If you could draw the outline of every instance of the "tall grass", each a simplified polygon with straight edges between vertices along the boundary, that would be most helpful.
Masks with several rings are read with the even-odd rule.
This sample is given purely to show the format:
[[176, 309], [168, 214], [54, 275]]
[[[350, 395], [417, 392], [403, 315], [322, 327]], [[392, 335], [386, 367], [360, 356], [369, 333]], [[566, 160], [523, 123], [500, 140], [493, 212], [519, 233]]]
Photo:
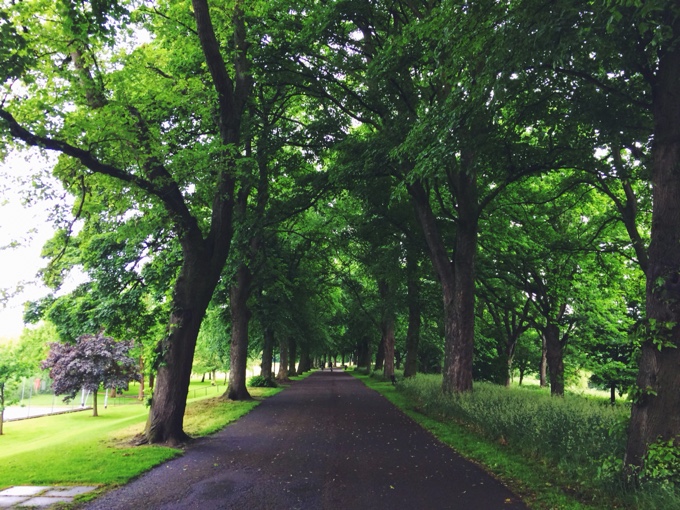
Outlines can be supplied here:
[[626, 431], [631, 409], [628, 405], [611, 406], [608, 400], [569, 394], [562, 398], [551, 397], [547, 392], [518, 387], [508, 388], [488, 383], [476, 382], [474, 392], [446, 395], [441, 392], [441, 376], [419, 375], [399, 383], [398, 391], [407, 397], [410, 408], [442, 422], [453, 421], [482, 437], [557, 471], [562, 478], [556, 483], [577, 484], [600, 500], [606, 499], [608, 494], [632, 508], [644, 508], [650, 510], [680, 508], [680, 494], [670, 485], [655, 486], [651, 485], [635, 488], [624, 484], [621, 467], [626, 443]]
[[564, 398], [553, 398], [547, 393], [515, 388], [511, 389], [488, 383], [476, 383], [474, 391], [463, 394], [444, 395], [441, 390], [441, 377], [420, 375], [400, 383], [400, 390], [407, 394], [416, 409], [428, 415], [447, 420], [454, 420], [466, 426], [485, 438], [498, 442], [535, 459], [546, 461], [580, 478], [597, 476], [601, 459], [612, 456], [623, 458], [625, 443], [625, 428], [630, 412], [626, 406], [612, 406], [604, 402], [567, 394]]

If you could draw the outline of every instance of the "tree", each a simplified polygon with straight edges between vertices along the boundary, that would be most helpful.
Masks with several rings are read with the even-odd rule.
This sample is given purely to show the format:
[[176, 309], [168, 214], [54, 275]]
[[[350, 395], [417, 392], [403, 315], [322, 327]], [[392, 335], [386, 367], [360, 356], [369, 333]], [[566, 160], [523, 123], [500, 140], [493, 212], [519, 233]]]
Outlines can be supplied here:
[[[123, 36], [132, 21], [127, 2], [67, 3], [29, 2], [8, 7], [2, 15], [17, 38], [3, 39], [0, 53], [11, 55], [8, 66], [3, 59], [0, 80], [7, 91], [0, 109], [0, 132], [3, 147], [33, 146], [61, 154], [56, 172], [69, 189], [81, 198], [75, 212], [86, 211], [92, 187], [106, 191], [107, 202], [123, 206], [118, 222], [143, 217], [156, 219], [149, 240], [165, 239], [157, 248], [177, 254], [169, 284], [169, 320], [164, 339], [158, 343], [153, 367], [158, 373], [145, 433], [148, 442], [178, 444], [187, 438], [182, 428], [193, 355], [200, 325], [229, 254], [233, 229], [232, 219], [243, 110], [252, 89], [247, 48], [245, 14], [240, 1], [219, 13], [210, 9], [207, 0], [193, 0], [193, 11], [162, 1], [156, 11], [141, 7], [135, 20], [155, 38], [150, 42], [133, 44]], [[64, 251], [71, 236], [63, 235]], [[212, 24], [216, 14], [220, 24]], [[221, 45], [219, 39], [232, 41]]]
[[[680, 85], [680, 11], [676, 2], [655, 2], [661, 11], [653, 11], [645, 16], [644, 6], [638, 7], [636, 24], [650, 42], [650, 49], [655, 49], [655, 67], [647, 66], [653, 101], [652, 108], [654, 123], [651, 178], [653, 189], [653, 205], [651, 239], [648, 256], [646, 308], [649, 325], [643, 342], [637, 382], [638, 397], [633, 406], [625, 461], [630, 465], [641, 466], [649, 445], [657, 441], [674, 441], [677, 449], [680, 435], [680, 394], [677, 390], [680, 383], [680, 373], [677, 369], [680, 359], [680, 235], [680, 211], [677, 198], [680, 193], [680, 100], [677, 95]], [[651, 26], [664, 28], [659, 32]], [[651, 22], [655, 25], [642, 25]]]
[[28, 374], [29, 372], [27, 364], [21, 361], [18, 355], [18, 350], [13, 344], [0, 344], [0, 435], [3, 434], [4, 407], [10, 403], [10, 399], [6, 394], [6, 390], [9, 384]]
[[50, 344], [50, 352], [46, 360], [42, 363], [41, 367], [48, 370], [53, 382], [52, 386], [55, 394], [65, 395], [64, 401], [69, 401], [75, 397], [77, 393], [82, 389], [93, 392], [93, 416], [98, 416], [97, 401], [97, 393], [100, 387], [107, 389], [126, 390], [130, 381], [139, 381], [141, 377], [136, 360], [128, 355], [133, 343], [129, 341], [116, 341], [111, 337], [104, 336], [101, 332], [96, 335], [84, 335], [79, 337], [75, 344], [55, 343]]

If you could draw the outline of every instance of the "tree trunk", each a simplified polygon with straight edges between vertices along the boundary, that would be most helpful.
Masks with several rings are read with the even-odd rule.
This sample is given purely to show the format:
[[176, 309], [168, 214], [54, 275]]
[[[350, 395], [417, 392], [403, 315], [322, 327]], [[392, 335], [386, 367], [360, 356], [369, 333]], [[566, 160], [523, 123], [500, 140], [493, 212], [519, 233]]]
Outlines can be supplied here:
[[144, 370], [144, 360], [142, 356], [140, 356], [139, 361], [140, 370], [139, 368], [140, 377], [139, 382], [138, 400], [142, 401], [143, 399], [144, 401], [144, 378], [143, 374]]
[[98, 389], [93, 390], [93, 417], [98, 417], [97, 399], [98, 395]]
[[357, 366], [360, 368], [365, 368], [366, 370], [370, 370], [372, 358], [371, 353], [371, 342], [369, 336], [364, 336], [359, 342], [357, 351]]
[[149, 375], [149, 389], [152, 393], [154, 389], [155, 379], [155, 374], [152, 370]]
[[288, 377], [297, 376], [296, 364], [297, 358], [297, 343], [292, 337], [289, 342], [289, 358]]
[[548, 367], [547, 358], [547, 343], [546, 339], [545, 334], [541, 332], [541, 357], [539, 369], [539, 385], [543, 388], [547, 386], [547, 365]]
[[312, 369], [312, 365], [311, 356], [309, 351], [309, 347], [306, 342], [302, 344], [301, 348], [300, 361], [298, 366], [298, 370], [299, 374], [307, 372]]
[[452, 337], [445, 352], [443, 389], [447, 392], [472, 390], [473, 380], [472, 370], [474, 349], [475, 302], [475, 266], [477, 247], [478, 225], [478, 212], [476, 174], [470, 161], [470, 155], [465, 155], [461, 158], [463, 168], [457, 172], [457, 181], [458, 219], [455, 242], [454, 259], [455, 292], [453, 302], [454, 316]]
[[[384, 365], [385, 355], [385, 335], [384, 331], [381, 331], [381, 337], [376, 354], [375, 364], [374, 369], [375, 371], [379, 371], [383, 369]], [[381, 326], [381, 330], [383, 329]]]
[[205, 253], [200, 239], [183, 239], [183, 248], [184, 260], [173, 290], [173, 308], [168, 329], [168, 335], [156, 348], [156, 359], [151, 370], [156, 370], [155, 385], [149, 414], [144, 435], [149, 443], [165, 443], [171, 445], [178, 445], [190, 438], [184, 433], [182, 426], [189, 386], [195, 347], [200, 326], [228, 255], [230, 239], [223, 238], [215, 249], [216, 253]]
[[613, 382], [610, 386], [610, 401], [611, 405], [615, 405], [616, 401], [616, 386]]
[[418, 349], [420, 338], [421, 319], [420, 298], [420, 283], [418, 275], [418, 262], [412, 249], [407, 252], [407, 291], [408, 313], [408, 324], [406, 338], [406, 357], [404, 367], [404, 377], [411, 377], [417, 374]]
[[265, 327], [263, 334], [263, 348], [261, 368], [261, 376], [268, 380], [271, 380], [273, 376], [272, 364], [275, 338], [274, 340], [274, 331], [269, 327]]
[[[680, 147], [680, 44], [671, 43], [661, 55], [657, 75], [652, 92], [654, 125], [652, 172], [653, 202], [651, 240], [649, 250], [646, 295], [646, 310], [649, 323], [648, 336], [643, 341], [637, 381], [638, 396], [632, 407], [625, 461], [627, 465], [641, 466], [649, 444], [659, 440], [668, 441], [674, 439], [677, 447], [680, 443], [680, 364], [680, 248]], [[680, 35], [680, 20], [675, 19], [673, 26], [673, 37], [669, 40], [676, 41]]]
[[[390, 290], [390, 284], [383, 280], [378, 282], [379, 291], [383, 305], [383, 311], [381, 319], [381, 347], [378, 352], [382, 351], [383, 377], [390, 379], [394, 376], [395, 320], [394, 314], [392, 308], [393, 301]], [[377, 359], [376, 364], [376, 371], [379, 370]]]
[[427, 243], [429, 253], [442, 288], [444, 315], [445, 355], [444, 360], [442, 390], [446, 393], [468, 391], [472, 389], [472, 368], [474, 341], [474, 306], [475, 294], [474, 273], [478, 227], [477, 206], [476, 177], [473, 171], [470, 176], [461, 171], [457, 177], [458, 189], [458, 208], [459, 218], [456, 236], [454, 262], [450, 261], [426, 192], [421, 183], [417, 181], [408, 186], [420, 225]]
[[513, 358], [512, 356], [508, 356], [506, 357], [507, 367], [506, 374], [505, 387], [510, 387], [512, 383], [513, 363]]
[[250, 312], [247, 306], [247, 301], [250, 294], [251, 274], [246, 264], [240, 264], [230, 291], [230, 306], [232, 327], [231, 336], [229, 382], [224, 397], [231, 400], [249, 400], [251, 397], [246, 387], [246, 377], [248, 350], [248, 325], [250, 318]]
[[560, 339], [560, 335], [559, 326], [549, 322], [545, 327], [546, 351], [546, 356], [550, 377], [551, 395], [556, 396], [564, 396], [564, 363], [563, 359], [564, 353], [564, 346]]
[[383, 374], [385, 378], [390, 379], [395, 375], [394, 362], [395, 327], [395, 321], [394, 316], [390, 313], [388, 317], [385, 319], [384, 334], [385, 341], [384, 344], [384, 365]]
[[285, 381], [289, 380], [288, 377], [289, 359], [289, 355], [288, 340], [282, 339], [279, 343], [280, 353], [280, 357], [279, 368], [277, 378], [280, 381]]
[[505, 386], [510, 388], [513, 376], [513, 363], [517, 344], [521, 335], [527, 328], [520, 324], [518, 328], [513, 328], [506, 340], [506, 347], [505, 351], [507, 366], [507, 373]]

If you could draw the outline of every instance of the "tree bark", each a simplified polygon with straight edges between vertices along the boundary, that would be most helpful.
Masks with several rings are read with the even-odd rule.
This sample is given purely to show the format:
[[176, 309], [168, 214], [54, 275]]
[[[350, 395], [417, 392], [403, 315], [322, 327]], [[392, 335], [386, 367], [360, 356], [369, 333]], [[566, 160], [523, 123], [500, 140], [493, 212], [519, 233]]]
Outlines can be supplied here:
[[680, 93], [680, 46], [676, 43], [680, 35], [680, 20], [676, 20], [672, 27], [674, 36], [665, 51], [661, 51], [657, 74], [652, 91], [654, 126], [652, 169], [653, 202], [651, 240], [649, 250], [646, 295], [646, 305], [648, 332], [643, 341], [636, 385], [639, 395], [632, 407], [625, 461], [626, 465], [641, 466], [649, 445], [658, 440], [675, 440], [676, 446], [680, 444], [680, 363], [680, 202]]
[[411, 377], [417, 374], [418, 353], [418, 349], [420, 338], [421, 318], [420, 299], [420, 283], [418, 275], [418, 263], [415, 255], [411, 249], [407, 253], [407, 291], [408, 313], [408, 324], [406, 338], [406, 357], [404, 367], [404, 377]]
[[93, 390], [93, 417], [98, 417], [98, 410], [97, 403], [98, 389]]
[[186, 442], [189, 438], [184, 432], [182, 426], [192, 367], [193, 356], [199, 329], [226, 258], [228, 250], [216, 261], [212, 264], [201, 255], [199, 246], [194, 247], [193, 243], [184, 243], [184, 261], [175, 285], [173, 295], [174, 308], [171, 314], [168, 336], [157, 346], [156, 360], [152, 368], [157, 370], [153, 395], [145, 432], [146, 440], [151, 443], [166, 443], [170, 445], [176, 445]]
[[544, 329], [544, 334], [546, 341], [546, 356], [550, 379], [551, 391], [551, 395], [556, 396], [564, 396], [564, 345], [560, 338], [559, 326], [549, 322]]
[[384, 345], [384, 363], [383, 374], [385, 378], [389, 379], [394, 376], [395, 372], [394, 363], [395, 325], [395, 321], [394, 317], [391, 313], [385, 320], [384, 331], [384, 336], [385, 340]]
[[548, 365], [547, 358], [547, 343], [545, 334], [541, 331], [541, 357], [539, 369], [539, 385], [543, 388], [547, 386], [547, 369]]
[[296, 365], [297, 357], [297, 343], [292, 337], [289, 342], [289, 360], [288, 375], [289, 377], [297, 375]]
[[272, 366], [274, 346], [275, 339], [273, 330], [265, 326], [263, 334], [263, 348], [261, 368], [261, 376], [268, 380], [271, 380], [273, 376], [273, 371]]
[[140, 372], [139, 387], [138, 396], [138, 400], [142, 401], [144, 398], [144, 378], [143, 374], [144, 370], [144, 358], [140, 355], [139, 362], [140, 366], [139, 370]]
[[277, 380], [281, 381], [285, 381], [289, 380], [288, 376], [289, 360], [289, 345], [287, 340], [281, 339], [279, 343], [280, 355], [279, 368], [277, 376]]
[[246, 387], [246, 375], [248, 352], [248, 326], [250, 318], [250, 312], [247, 306], [248, 298], [250, 294], [252, 277], [249, 268], [244, 264], [240, 264], [230, 291], [230, 307], [232, 328], [231, 335], [229, 382], [224, 397], [231, 400], [249, 400], [251, 397]]
[[447, 392], [472, 391], [473, 379], [472, 370], [474, 350], [475, 296], [475, 269], [478, 235], [478, 204], [476, 176], [473, 164], [469, 161], [470, 155], [464, 155], [461, 159], [462, 169], [456, 173], [456, 188], [458, 204], [458, 221], [456, 231], [454, 258], [455, 293], [453, 302], [454, 317], [452, 338], [445, 353], [443, 390]]
[[385, 342], [386, 342], [384, 329], [381, 325], [381, 337], [376, 354], [375, 364], [374, 369], [375, 371], [379, 371], [383, 369], [384, 365], [385, 355]]
[[371, 342], [369, 336], [364, 336], [359, 342], [357, 348], [357, 366], [360, 368], [365, 368], [366, 370], [370, 370], [371, 364], [371, 348], [370, 344]]
[[513, 369], [513, 356], [509, 356], [506, 352], [506, 362], [507, 366], [506, 373], [505, 387], [509, 388], [510, 387], [512, 383]]
[[474, 312], [475, 290], [474, 274], [477, 243], [478, 222], [476, 176], [473, 172], [468, 173], [459, 171], [457, 176], [458, 220], [453, 263], [449, 260], [443, 239], [436, 224], [427, 193], [419, 181], [412, 183], [408, 187], [418, 219], [424, 234], [430, 256], [442, 287], [444, 315], [445, 337], [443, 376], [442, 388], [445, 393], [470, 391], [472, 387], [472, 367], [474, 343]]
[[384, 280], [378, 281], [379, 292], [383, 305], [383, 311], [381, 319], [381, 345], [378, 352], [382, 351], [382, 367], [378, 367], [378, 360], [376, 360], [376, 371], [382, 368], [384, 377], [389, 379], [394, 376], [395, 319], [392, 307], [393, 300], [389, 283]]
[[298, 373], [301, 374], [307, 372], [312, 369], [312, 365], [311, 356], [309, 351], [309, 347], [306, 342], [301, 345], [301, 350], [300, 359], [298, 367]]

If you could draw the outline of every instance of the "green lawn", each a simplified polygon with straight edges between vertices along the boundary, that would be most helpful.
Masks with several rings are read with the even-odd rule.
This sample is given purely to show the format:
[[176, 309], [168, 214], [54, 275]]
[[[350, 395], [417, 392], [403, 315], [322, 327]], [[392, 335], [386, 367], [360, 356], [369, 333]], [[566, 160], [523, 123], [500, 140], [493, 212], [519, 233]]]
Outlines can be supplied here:
[[[109, 486], [123, 483], [156, 465], [182, 453], [180, 449], [157, 446], [124, 446], [124, 440], [131, 438], [142, 431], [148, 412], [147, 407], [141, 405], [100, 406], [100, 416], [95, 418], [87, 411], [5, 423], [5, 435], [0, 436], [0, 489], [15, 485], [68, 484], [89, 484]], [[194, 436], [206, 435], [220, 429], [228, 423], [237, 419], [257, 405], [258, 400], [247, 402], [228, 402], [213, 398], [216, 392], [202, 390], [208, 385], [192, 385], [190, 395], [197, 394], [197, 398], [189, 400], [185, 417], [185, 431]], [[279, 389], [250, 388], [251, 395], [258, 399], [277, 393]]]

